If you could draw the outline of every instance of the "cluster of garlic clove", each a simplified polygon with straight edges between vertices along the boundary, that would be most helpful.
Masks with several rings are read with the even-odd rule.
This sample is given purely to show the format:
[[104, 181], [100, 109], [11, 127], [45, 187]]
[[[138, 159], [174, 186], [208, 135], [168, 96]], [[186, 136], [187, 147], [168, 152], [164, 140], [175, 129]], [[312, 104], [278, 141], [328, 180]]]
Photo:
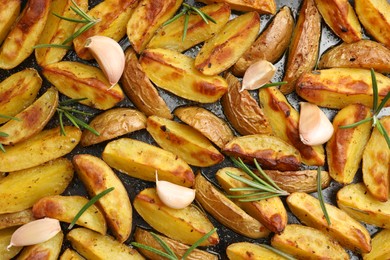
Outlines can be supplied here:
[[274, 65], [266, 60], [260, 60], [260, 61], [253, 63], [245, 72], [242, 82], [242, 87], [240, 90], [240, 92], [246, 89], [247, 90], [254, 90], [259, 88], [268, 83], [274, 76], [276, 72], [276, 69]]

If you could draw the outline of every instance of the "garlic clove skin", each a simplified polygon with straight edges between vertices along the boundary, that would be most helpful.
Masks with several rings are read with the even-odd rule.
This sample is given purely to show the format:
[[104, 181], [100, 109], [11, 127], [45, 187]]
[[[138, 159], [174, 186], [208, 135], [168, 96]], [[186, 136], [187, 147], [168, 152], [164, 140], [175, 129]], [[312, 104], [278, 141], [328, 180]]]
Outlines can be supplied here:
[[334, 129], [332, 124], [325, 114], [317, 105], [306, 102], [300, 102], [299, 132], [300, 138], [303, 143], [310, 146], [321, 145], [327, 142], [331, 137], [333, 135]]
[[34, 220], [20, 227], [15, 231], [11, 237], [10, 243], [7, 247], [7, 250], [13, 246], [26, 246], [33, 245], [44, 242], [50, 239], [60, 232], [61, 228], [59, 220], [50, 218], [44, 218], [42, 219]]
[[195, 198], [195, 190], [190, 188], [185, 187], [166, 181], [159, 181], [156, 173], [156, 186], [157, 194], [161, 201], [167, 206], [174, 209], [182, 209], [186, 207], [192, 203]]
[[259, 88], [270, 81], [274, 76], [276, 72], [276, 70], [275, 66], [271, 63], [265, 60], [260, 60], [260, 61], [253, 63], [245, 72], [244, 77], [243, 75], [242, 87], [240, 91], [240, 92], [246, 89], [249, 90], [254, 90]]
[[124, 52], [121, 46], [116, 41], [109, 37], [103, 36], [92, 36], [86, 40], [85, 48], [88, 48], [98, 63], [103, 72], [111, 85], [111, 87], [115, 85], [120, 79], [123, 73], [125, 65], [125, 57]]

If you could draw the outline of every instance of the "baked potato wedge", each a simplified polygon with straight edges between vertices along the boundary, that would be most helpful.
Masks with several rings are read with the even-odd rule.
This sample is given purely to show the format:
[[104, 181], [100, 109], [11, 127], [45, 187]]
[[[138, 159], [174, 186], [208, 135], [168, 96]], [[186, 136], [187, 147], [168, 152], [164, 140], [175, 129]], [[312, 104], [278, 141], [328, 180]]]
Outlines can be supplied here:
[[59, 232], [59, 233], [50, 239], [44, 242], [37, 244], [29, 246], [23, 248], [22, 252], [18, 255], [17, 259], [20, 260], [38, 259], [53, 260], [57, 260], [59, 257], [61, 250], [64, 236], [63, 232]]
[[367, 122], [353, 128], [340, 128], [340, 126], [352, 124], [358, 122], [371, 116], [372, 114], [369, 108], [359, 104], [353, 104], [344, 108], [337, 113], [333, 121], [334, 132], [330, 140], [327, 142], [326, 149], [329, 173], [332, 178], [340, 183], [346, 184], [352, 182], [361, 162], [363, 154], [363, 151], [370, 137], [371, 129], [371, 122]]
[[[133, 206], [141, 217], [153, 228], [170, 238], [185, 244], [191, 245], [213, 229], [213, 225], [204, 213], [200, 211], [197, 207], [192, 204], [182, 209], [173, 209], [166, 206], [159, 198], [155, 188], [147, 188], [137, 194], [133, 202]], [[219, 243], [219, 236], [215, 231], [208, 239], [201, 243], [201, 246], [215, 245]]]
[[285, 259], [285, 258], [275, 253], [270, 250], [263, 247], [259, 245], [254, 243], [244, 242], [237, 242], [229, 245], [226, 249], [226, 253], [229, 260], [259, 260], [263, 259], [274, 260], [281, 260]]
[[27, 209], [23, 210], [11, 213], [0, 214], [0, 230], [3, 229], [10, 227], [19, 226], [23, 225], [34, 220], [35, 220], [31, 209]]
[[224, 157], [212, 144], [207, 138], [195, 129], [190, 126], [168, 119], [156, 116], [151, 116], [147, 118], [146, 129], [156, 142], [164, 149], [176, 155], [181, 158], [190, 165], [201, 167], [208, 167], [219, 163], [223, 161]]
[[366, 253], [362, 254], [363, 260], [387, 259], [390, 258], [390, 247], [387, 245], [390, 245], [390, 230], [388, 229], [384, 229], [380, 231], [372, 238], [372, 250], [368, 253]]
[[256, 0], [252, 1], [240, 0], [198, 0], [201, 2], [208, 4], [215, 3], [213, 2], [221, 3], [225, 3], [229, 4], [232, 9], [232, 10], [243, 11], [255, 11], [259, 13], [260, 14], [275, 14], [276, 10], [276, 5], [275, 0]]
[[134, 109], [126, 108], [113, 108], [102, 113], [93, 118], [89, 124], [89, 126], [96, 130], [99, 134], [98, 136], [88, 130], [84, 130], [80, 142], [82, 146], [88, 146], [110, 140], [123, 135], [142, 129], [146, 128], [146, 116], [142, 113]]
[[350, 259], [347, 253], [337, 241], [320, 231], [314, 228], [296, 224], [287, 225], [283, 233], [274, 235], [271, 240], [271, 245], [274, 247], [299, 259], [343, 259], [347, 260]]
[[61, 194], [64, 191], [71, 181], [73, 177], [73, 168], [71, 162], [63, 157], [38, 166], [24, 170], [13, 172], [0, 180], [0, 195], [2, 199], [0, 201], [0, 214], [18, 212], [32, 207], [36, 201], [46, 196]]
[[193, 171], [187, 163], [172, 153], [152, 145], [140, 141], [127, 138], [121, 138], [107, 144], [102, 154], [102, 158], [109, 166], [118, 170], [130, 176], [148, 181], [155, 181], [155, 174], [157, 170], [160, 179], [184, 186], [189, 187], [193, 186], [195, 177]]
[[77, 252], [69, 248], [67, 248], [62, 254], [59, 259], [60, 260], [84, 260], [84, 258], [77, 253]]
[[128, 246], [117, 241], [113, 237], [106, 235], [102, 235], [98, 233], [88, 229], [84, 228], [78, 228], [70, 230], [66, 237], [71, 243], [72, 247], [80, 254], [87, 259], [105, 260], [108, 259], [126, 259], [141, 260], [146, 259], [138, 253], [138, 251]]
[[331, 225], [328, 225], [318, 199], [306, 193], [296, 192], [287, 197], [287, 204], [294, 215], [297, 216], [300, 221], [308, 226], [313, 227], [324, 232], [338, 241], [344, 247], [348, 249], [362, 253], [367, 253], [371, 250], [370, 235], [364, 226], [350, 216], [344, 211], [332, 205], [325, 203], [325, 206], [328, 213]]
[[206, 75], [216, 75], [224, 71], [234, 65], [241, 56], [254, 42], [258, 34], [260, 27], [260, 18], [258, 12], [251, 12], [242, 14], [231, 20], [218, 32], [211, 38], [205, 42], [195, 59], [195, 68]]
[[228, 86], [225, 80], [219, 76], [208, 76], [201, 73], [194, 67], [194, 60], [190, 57], [172, 50], [158, 48], [156, 49], [147, 49], [141, 54], [140, 63], [147, 76], [158, 86], [182, 98], [202, 103], [212, 103], [217, 101], [227, 90]]
[[1, 0], [0, 3], [0, 19], [2, 22], [0, 25], [0, 45], [4, 40], [11, 29], [14, 23], [19, 15], [21, 7], [21, 1], [19, 0]]
[[298, 78], [304, 73], [310, 71], [314, 68], [317, 61], [319, 49], [319, 44], [321, 33], [321, 17], [315, 5], [314, 0], [304, 0], [299, 12], [297, 22], [294, 30], [288, 52], [288, 56], [283, 81], [287, 81], [288, 83], [281, 86], [280, 91], [284, 94], [288, 94], [295, 90]]
[[[88, 199], [84, 197], [75, 195], [71, 196], [54, 195], [44, 197], [39, 200], [34, 204], [32, 210], [35, 218], [42, 218], [47, 217], [57, 219], [62, 222], [71, 223], [77, 214], [84, 205], [88, 203]], [[76, 222], [77, 225], [85, 227], [104, 235], [107, 231], [106, 222], [102, 212], [98, 207], [93, 204], [86, 210], [84, 212]]]
[[240, 158], [244, 161], [252, 164], [255, 158], [261, 166], [266, 169], [271, 169], [283, 171], [298, 170], [301, 162], [301, 157], [298, 151], [292, 146], [277, 137], [261, 134], [251, 135], [236, 137], [226, 144], [222, 150], [226, 154], [233, 157]]
[[0, 254], [3, 259], [11, 259], [15, 256], [21, 251], [23, 247], [12, 246], [11, 248], [7, 249], [7, 246], [10, 244], [11, 238], [14, 232], [17, 228], [18, 227], [9, 227], [11, 228], [1, 229], [0, 232]]
[[79, 62], [67, 61], [61, 61], [61, 62], [50, 64], [43, 68], [43, 75], [63, 94], [71, 98], [85, 98], [87, 99], [79, 102], [81, 103], [98, 109], [105, 110], [111, 108], [124, 99], [124, 95], [119, 85], [117, 84], [111, 86], [104, 74], [100, 69], [91, 65], [87, 65]]

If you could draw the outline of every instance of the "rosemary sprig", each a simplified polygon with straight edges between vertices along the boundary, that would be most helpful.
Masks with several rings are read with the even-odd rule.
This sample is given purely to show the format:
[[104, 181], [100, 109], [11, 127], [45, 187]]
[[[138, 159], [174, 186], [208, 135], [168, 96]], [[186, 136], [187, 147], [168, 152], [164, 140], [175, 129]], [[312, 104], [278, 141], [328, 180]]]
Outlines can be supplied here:
[[325, 217], [327, 222], [330, 227], [331, 223], [331, 222], [327, 211], [326, 208], [322, 192], [321, 173], [321, 167], [318, 167], [317, 170], [317, 188], [318, 198], [320, 202], [320, 205]]
[[216, 24], [216, 20], [207, 14], [203, 12], [199, 9], [193, 6], [183, 3], [183, 7], [182, 11], [164, 23], [163, 22], [163, 26], [165, 26], [175, 21], [179, 18], [184, 15], [184, 24], [182, 40], [183, 41], [185, 40], [187, 33], [190, 14], [196, 14], [200, 16], [207, 25], [210, 21]]
[[72, 229], [74, 225], [75, 225], [77, 221], [87, 209], [91, 206], [101, 198], [110, 192], [114, 190], [114, 187], [110, 187], [112, 188], [109, 188], [96, 195], [84, 205], [76, 215], [68, 227], [68, 230]]
[[280, 82], [276, 82], [264, 84], [264, 85], [260, 87], [260, 89], [264, 88], [268, 88], [270, 87], [283, 85], [288, 83], [287, 81], [284, 81]]
[[279, 250], [271, 246], [264, 244], [260, 244], [258, 245], [269, 250], [289, 260], [296, 260], [296, 258], [294, 258], [294, 257]]
[[[16, 117], [0, 114], [0, 118], [3, 118], [17, 121], [21, 121], [21, 119]], [[10, 136], [8, 134], [4, 132], [0, 132], [0, 137], [6, 137]], [[4, 147], [3, 144], [0, 143], [0, 152], [1, 150], [4, 154], [6, 151]]]
[[390, 92], [388, 92], [386, 96], [384, 98], [378, 106], [379, 96], [379, 95], [376, 77], [375, 72], [372, 68], [371, 70], [371, 74], [373, 91], [373, 116], [362, 120], [352, 124], [339, 126], [339, 128], [343, 129], [352, 128], [360, 125], [367, 122], [372, 121], [372, 127], [376, 127], [378, 130], [384, 137], [389, 148], [390, 148], [390, 140], [389, 136], [387, 132], [381, 123], [378, 119], [378, 115], [381, 111], [387, 102], [390, 98]]

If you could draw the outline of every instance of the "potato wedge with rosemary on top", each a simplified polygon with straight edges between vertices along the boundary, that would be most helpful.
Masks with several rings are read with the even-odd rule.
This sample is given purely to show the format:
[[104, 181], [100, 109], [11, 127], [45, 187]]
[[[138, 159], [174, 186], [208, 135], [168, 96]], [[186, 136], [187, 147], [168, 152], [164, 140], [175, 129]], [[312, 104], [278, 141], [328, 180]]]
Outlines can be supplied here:
[[2, 22], [0, 25], [0, 46], [2, 42], [3, 42], [11, 28], [14, 23], [19, 15], [20, 10], [21, 6], [21, 1], [19, 0], [1, 0], [0, 3], [0, 19]]
[[11, 248], [7, 249], [7, 247], [10, 243], [12, 235], [17, 228], [18, 227], [12, 227], [8, 228], [0, 230], [0, 256], [4, 259], [11, 259], [19, 253], [23, 248], [24, 247], [16, 246], [12, 246]]
[[385, 259], [389, 259], [390, 257], [390, 247], [387, 245], [390, 245], [390, 230], [388, 229], [384, 229], [375, 234], [375, 235], [372, 239], [372, 250], [368, 253], [366, 253], [362, 254], [363, 260], [372, 260]]
[[254, 243], [244, 242], [237, 242], [229, 245], [226, 249], [226, 253], [229, 260], [259, 260], [263, 259], [272, 260], [284, 260], [285, 258], [275, 253], [270, 250], [265, 248], [260, 245]]
[[23, 248], [22, 252], [18, 255], [17, 259], [20, 260], [38, 259], [53, 260], [57, 260], [60, 254], [62, 246], [62, 244], [64, 236], [63, 232], [59, 232], [59, 233], [50, 239], [44, 242], [37, 244], [28, 246]]
[[260, 14], [275, 14], [276, 10], [276, 5], [275, 0], [255, 0], [251, 1], [241, 0], [199, 0], [199, 1], [204, 3], [209, 4], [216, 2], [225, 3], [229, 4], [231, 6], [232, 10], [243, 11], [255, 11], [259, 13]]
[[3, 229], [10, 227], [19, 226], [23, 225], [34, 220], [35, 220], [31, 208], [11, 213], [0, 214], [0, 230]]

